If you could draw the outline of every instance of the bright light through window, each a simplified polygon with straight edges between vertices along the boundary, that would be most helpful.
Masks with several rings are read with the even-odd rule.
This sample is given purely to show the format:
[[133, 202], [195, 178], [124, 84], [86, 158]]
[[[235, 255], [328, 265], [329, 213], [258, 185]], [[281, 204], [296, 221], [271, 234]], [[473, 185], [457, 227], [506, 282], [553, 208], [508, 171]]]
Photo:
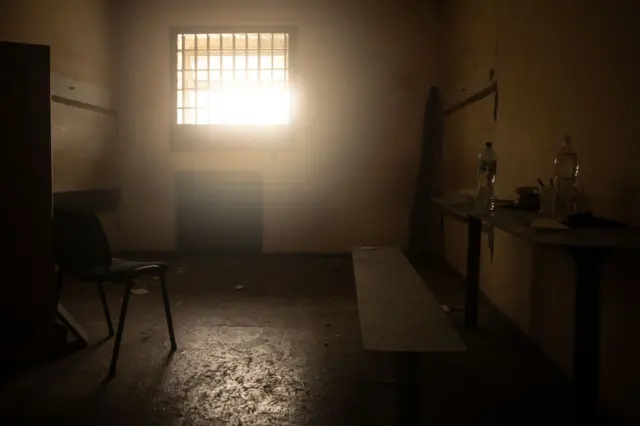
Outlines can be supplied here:
[[290, 123], [292, 114], [292, 92], [289, 82], [290, 61], [289, 56], [289, 33], [204, 33], [188, 34], [182, 33], [177, 35], [177, 64], [176, 71], [177, 109], [176, 124], [221, 125], [284, 125]]

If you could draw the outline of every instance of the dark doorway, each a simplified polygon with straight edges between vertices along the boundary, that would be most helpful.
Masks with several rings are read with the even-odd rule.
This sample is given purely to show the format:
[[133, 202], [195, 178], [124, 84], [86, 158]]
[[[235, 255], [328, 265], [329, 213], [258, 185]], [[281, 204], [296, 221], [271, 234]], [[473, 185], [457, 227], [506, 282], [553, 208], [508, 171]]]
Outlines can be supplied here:
[[263, 222], [262, 177], [261, 172], [194, 171], [177, 173], [177, 239], [178, 249], [183, 252], [250, 253], [262, 253]]

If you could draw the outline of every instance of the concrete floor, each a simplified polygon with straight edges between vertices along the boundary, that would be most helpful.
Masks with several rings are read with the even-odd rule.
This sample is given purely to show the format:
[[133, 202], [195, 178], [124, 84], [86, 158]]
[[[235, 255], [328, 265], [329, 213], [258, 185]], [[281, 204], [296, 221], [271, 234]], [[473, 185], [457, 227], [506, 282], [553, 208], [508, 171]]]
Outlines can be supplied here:
[[[70, 282], [63, 290], [62, 303], [87, 330], [91, 341], [89, 348], [17, 376], [0, 388], [0, 425], [34, 424], [141, 425], [393, 425], [394, 402], [393, 359], [389, 355], [365, 353], [361, 348], [352, 267], [349, 258], [292, 256], [217, 256], [167, 259], [172, 267], [168, 277], [178, 348], [171, 356], [158, 283], [152, 279], [142, 279], [138, 286], [149, 290], [148, 294], [132, 295], [116, 378], [105, 381], [113, 339], [104, 340], [107, 332], [95, 285]], [[424, 357], [423, 415], [426, 425], [571, 425], [571, 395], [566, 379], [525, 341], [501, 316], [485, 303], [481, 307], [481, 323], [479, 331], [462, 335], [470, 351], [457, 355], [435, 354]], [[462, 286], [448, 271], [430, 264], [417, 268], [441, 302], [460, 306], [463, 297]], [[122, 286], [106, 286], [113, 317], [117, 318]], [[459, 327], [463, 313], [453, 310], [451, 319]]]

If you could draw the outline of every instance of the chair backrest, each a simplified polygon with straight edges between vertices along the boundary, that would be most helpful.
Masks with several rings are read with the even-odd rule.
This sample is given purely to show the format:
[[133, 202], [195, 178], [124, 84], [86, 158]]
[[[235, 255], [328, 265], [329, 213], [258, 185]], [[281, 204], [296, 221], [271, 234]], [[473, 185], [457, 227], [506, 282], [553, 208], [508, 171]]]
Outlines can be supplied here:
[[108, 240], [99, 218], [95, 213], [78, 211], [55, 211], [53, 219], [53, 243], [54, 255], [56, 262], [61, 269], [72, 269], [96, 267], [106, 267], [112, 264], [112, 256]]

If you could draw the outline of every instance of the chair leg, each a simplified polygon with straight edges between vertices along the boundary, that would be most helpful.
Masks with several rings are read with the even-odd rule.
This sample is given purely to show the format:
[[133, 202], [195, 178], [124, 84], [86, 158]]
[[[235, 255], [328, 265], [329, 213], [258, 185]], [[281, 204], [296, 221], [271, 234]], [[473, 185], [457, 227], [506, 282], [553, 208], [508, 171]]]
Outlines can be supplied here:
[[129, 280], [126, 284], [121, 308], [120, 315], [112, 357], [109, 370], [109, 376], [111, 377], [115, 376], [116, 372], [119, 354], [119, 351], [123, 333], [127, 310], [130, 297], [131, 291], [133, 285], [133, 281]]
[[167, 323], [171, 344], [171, 350], [176, 350], [177, 346], [176, 344], [173, 325], [168, 294], [167, 285], [166, 280], [164, 274], [161, 277], [161, 287], [165, 312]]
[[114, 331], [111, 318], [107, 301], [102, 281], [98, 281], [97, 284], [100, 297], [108, 328], [109, 336], [110, 337], [114, 336]]

